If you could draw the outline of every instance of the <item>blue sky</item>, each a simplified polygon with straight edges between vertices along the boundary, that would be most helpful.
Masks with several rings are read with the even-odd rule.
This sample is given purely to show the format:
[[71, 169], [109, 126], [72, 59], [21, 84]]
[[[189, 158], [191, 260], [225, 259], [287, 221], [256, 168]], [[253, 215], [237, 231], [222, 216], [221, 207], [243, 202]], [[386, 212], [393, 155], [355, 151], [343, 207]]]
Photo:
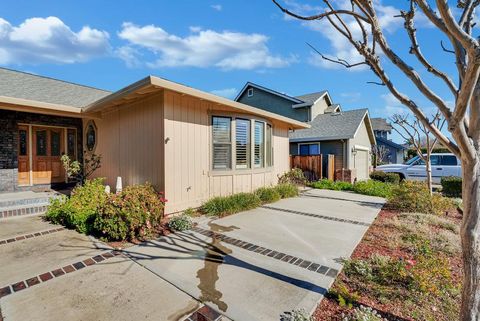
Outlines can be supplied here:
[[[239, 0], [209, 1], [205, 0], [151, 1], [142, 0], [130, 1], [60, 1], [4, 0], [0, 17], [0, 65], [7, 67], [110, 90], [117, 90], [150, 74], [232, 98], [248, 80], [288, 94], [297, 95], [327, 89], [336, 103], [340, 103], [345, 110], [368, 107], [372, 116], [388, 117], [397, 112], [406, 112], [387, 91], [385, 87], [365, 83], [377, 79], [368, 69], [348, 69], [323, 61], [305, 43], [310, 42], [323, 53], [355, 61], [358, 57], [326, 22], [303, 23], [285, 16], [268, 0]], [[417, 67], [412, 56], [408, 54], [409, 44], [400, 19], [393, 17], [407, 1], [378, 1], [380, 17], [392, 46]], [[418, 37], [424, 51], [434, 64], [451, 74], [454, 70], [453, 56], [440, 50], [441, 35], [419, 14]], [[385, 64], [387, 71], [394, 77], [399, 88], [413, 98], [429, 112], [433, 112], [432, 104], [422, 97], [392, 66]], [[286, 0], [286, 6], [302, 14], [312, 14], [322, 10], [318, 1]], [[419, 69], [421, 74], [446, 101], [452, 101], [442, 83], [429, 76], [423, 69]]]

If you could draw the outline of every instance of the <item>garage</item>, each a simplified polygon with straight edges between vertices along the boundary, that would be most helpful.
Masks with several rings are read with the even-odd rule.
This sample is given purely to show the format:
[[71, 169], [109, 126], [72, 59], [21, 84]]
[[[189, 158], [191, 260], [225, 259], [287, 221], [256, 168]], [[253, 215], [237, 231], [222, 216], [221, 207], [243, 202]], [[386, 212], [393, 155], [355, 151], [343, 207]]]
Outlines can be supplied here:
[[369, 178], [369, 149], [365, 147], [355, 146], [354, 152], [353, 153], [354, 167], [356, 171], [356, 174], [357, 180], [365, 180]]

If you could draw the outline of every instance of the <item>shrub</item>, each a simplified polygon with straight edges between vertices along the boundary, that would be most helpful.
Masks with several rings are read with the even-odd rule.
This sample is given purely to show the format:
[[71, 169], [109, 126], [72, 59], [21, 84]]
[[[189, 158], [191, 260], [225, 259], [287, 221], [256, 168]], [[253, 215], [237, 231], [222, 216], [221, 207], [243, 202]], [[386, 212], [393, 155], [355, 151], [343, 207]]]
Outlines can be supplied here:
[[279, 193], [282, 199], [287, 198], [294, 197], [298, 196], [299, 192], [297, 186], [292, 184], [286, 183], [282, 183], [284, 184], [277, 184], [279, 185], [275, 186], [275, 190]]
[[352, 190], [354, 186], [350, 183], [341, 181], [332, 181], [327, 179], [323, 179], [318, 181], [317, 181], [310, 184], [311, 187], [319, 189], [340, 190]]
[[184, 214], [181, 215], [172, 217], [169, 221], [168, 224], [169, 228], [173, 230], [179, 231], [183, 231], [191, 229], [193, 225], [193, 223], [191, 219], [188, 215]]
[[187, 208], [187, 209], [183, 211], [183, 214], [187, 216], [192, 217], [196, 215], [196, 211], [192, 208], [191, 207]]
[[285, 173], [281, 176], [279, 178], [279, 184], [290, 183], [288, 184], [305, 185], [307, 181], [307, 180], [303, 172], [300, 168], [295, 168]]
[[355, 292], [351, 292], [347, 287], [342, 281], [340, 281], [336, 284], [334, 288], [329, 291], [330, 294], [336, 297], [340, 306], [343, 307], [350, 307], [350, 308], [360, 299], [360, 295], [359, 294]]
[[373, 180], [384, 182], [385, 182], [386, 173], [381, 171], [372, 171], [369, 176]]
[[386, 173], [385, 180], [384, 182], [394, 184], [399, 184], [401, 179], [400, 175], [397, 173]]
[[120, 194], [109, 194], [107, 202], [103, 206], [99, 208], [98, 214], [95, 218], [94, 227], [97, 233], [109, 240], [123, 240], [127, 239], [131, 240], [148, 236], [160, 227], [160, 222], [163, 215], [163, 209], [166, 201], [163, 197], [163, 193], [157, 193], [151, 184], [142, 185], [135, 185], [126, 187]]
[[462, 195], [462, 178], [453, 176], [448, 176], [450, 177], [441, 177], [442, 192], [445, 196], [450, 197], [461, 197]]
[[280, 320], [283, 321], [314, 321], [313, 317], [308, 315], [308, 313], [303, 309], [298, 309], [294, 310], [290, 311], [292, 312], [287, 312], [281, 316]]
[[235, 213], [242, 211], [251, 209], [260, 206], [262, 202], [256, 194], [252, 193], [241, 193], [228, 196], [215, 197], [206, 202], [202, 207], [202, 211], [207, 215], [212, 216], [220, 216], [220, 217]]
[[375, 310], [373, 308], [360, 305], [359, 307], [354, 309], [350, 314], [346, 316], [344, 314], [342, 321], [387, 321], [387, 319], [381, 317], [381, 315]]
[[444, 197], [439, 194], [435, 193], [431, 195], [426, 184], [422, 182], [409, 181], [405, 181], [394, 187], [388, 201], [389, 206], [395, 209], [408, 212], [415, 212], [431, 214], [442, 214], [455, 208], [454, 202], [450, 199]]
[[274, 202], [279, 200], [283, 197], [282, 196], [275, 187], [263, 187], [256, 190], [255, 193], [260, 199], [263, 203], [269, 203]]
[[387, 198], [387, 197], [391, 196], [392, 190], [392, 184], [388, 183], [384, 183], [379, 181], [373, 180], [368, 180], [366, 181], [362, 181], [358, 182], [353, 185], [353, 191], [357, 193], [371, 196], [375, 196]]
[[104, 205], [107, 199], [107, 195], [104, 190], [103, 179], [95, 179], [93, 180], [88, 180], [81, 186], [75, 187], [71, 194], [70, 198], [63, 198], [52, 202], [46, 213], [46, 218], [57, 224], [62, 224], [69, 228], [73, 228], [82, 233], [92, 233], [93, 223], [99, 208]]

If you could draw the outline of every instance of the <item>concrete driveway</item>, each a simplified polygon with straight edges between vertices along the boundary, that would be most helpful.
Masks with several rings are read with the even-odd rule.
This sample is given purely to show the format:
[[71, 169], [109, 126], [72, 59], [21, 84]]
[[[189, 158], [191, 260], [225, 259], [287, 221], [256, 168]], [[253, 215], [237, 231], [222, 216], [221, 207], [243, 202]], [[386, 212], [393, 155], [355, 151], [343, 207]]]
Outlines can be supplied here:
[[370, 224], [375, 218], [384, 203], [384, 199], [343, 192], [320, 190], [309, 190], [298, 198], [286, 199], [260, 208], [215, 220], [201, 219], [197, 227], [192, 230], [144, 243], [126, 250], [127, 255], [132, 259], [187, 293], [233, 320], [279, 320], [284, 313], [298, 308], [311, 312], [330, 286], [341, 267], [341, 258], [349, 257]]
[[216, 317], [202, 319], [193, 315], [194, 311], [215, 315], [214, 310], [224, 315], [223, 320], [279, 320], [283, 313], [300, 308], [311, 312], [330, 286], [341, 267], [340, 258], [349, 256], [383, 205], [383, 199], [342, 192], [311, 190], [297, 198], [287, 199], [253, 210], [215, 220], [203, 218], [193, 230], [175, 234], [128, 248], [121, 253], [92, 238], [45, 222], [39, 216], [0, 220], [0, 320], [35, 320], [217, 320]]

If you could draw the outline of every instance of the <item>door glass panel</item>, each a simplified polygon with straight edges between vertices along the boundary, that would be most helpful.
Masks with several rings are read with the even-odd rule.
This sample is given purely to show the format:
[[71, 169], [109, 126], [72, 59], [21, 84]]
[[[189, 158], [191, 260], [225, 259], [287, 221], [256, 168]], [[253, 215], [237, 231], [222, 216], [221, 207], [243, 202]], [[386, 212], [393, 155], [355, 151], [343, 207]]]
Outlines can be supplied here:
[[67, 150], [68, 156], [72, 159], [76, 159], [75, 151], [76, 149], [76, 131], [73, 129], [68, 129], [67, 138]]
[[47, 134], [45, 130], [40, 130], [42, 131], [36, 131], [36, 155], [39, 156], [47, 156]]
[[93, 151], [94, 147], [95, 149], [96, 141], [96, 130], [93, 124], [94, 123], [90, 123], [87, 128], [86, 137], [86, 146], [89, 151]]
[[58, 132], [52, 131], [51, 134], [51, 156], [60, 156], [60, 133]]
[[26, 156], [27, 154], [27, 131], [25, 130], [20, 130], [19, 133], [19, 155], [22, 156]]

